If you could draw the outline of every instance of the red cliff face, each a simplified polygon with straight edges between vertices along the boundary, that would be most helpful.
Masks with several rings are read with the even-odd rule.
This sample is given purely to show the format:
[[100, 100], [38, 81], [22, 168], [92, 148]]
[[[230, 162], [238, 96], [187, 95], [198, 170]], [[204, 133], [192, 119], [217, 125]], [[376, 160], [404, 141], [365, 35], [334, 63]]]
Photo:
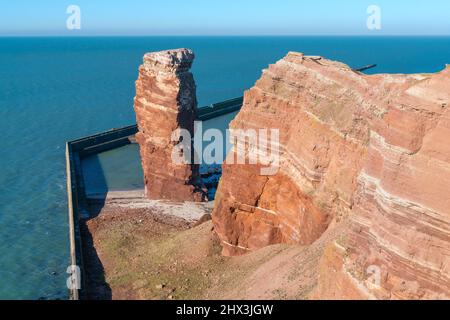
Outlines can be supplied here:
[[298, 53], [289, 53], [286, 57], [268, 68], [253, 88], [246, 92], [243, 107], [231, 126], [235, 129], [279, 129], [280, 164], [278, 173], [271, 176], [260, 175], [260, 165], [245, 164], [239, 165], [229, 164], [237, 150], [228, 155], [216, 197], [213, 219], [217, 233], [222, 241], [224, 255], [237, 255], [269, 245], [279, 243], [310, 245], [320, 238], [325, 230], [345, 221], [348, 226], [327, 248], [321, 260], [316, 298], [450, 298], [450, 175], [450, 67], [436, 74], [396, 75], [366, 75], [353, 71], [344, 64], [317, 57], [308, 57]]
[[144, 62], [139, 69], [139, 77], [136, 83], [136, 94], [134, 106], [136, 114], [139, 131], [136, 136], [140, 149], [145, 182], [146, 195], [151, 199], [168, 199], [176, 201], [200, 201], [204, 199], [204, 192], [197, 187], [199, 179], [198, 166], [174, 162], [172, 158], [173, 150], [182, 142], [182, 137], [176, 134], [173, 138], [173, 133], [180, 129], [186, 129], [193, 137], [196, 104], [196, 86], [192, 75], [189, 71], [194, 59], [194, 53], [187, 49], [180, 49], [151, 53], [144, 55]]

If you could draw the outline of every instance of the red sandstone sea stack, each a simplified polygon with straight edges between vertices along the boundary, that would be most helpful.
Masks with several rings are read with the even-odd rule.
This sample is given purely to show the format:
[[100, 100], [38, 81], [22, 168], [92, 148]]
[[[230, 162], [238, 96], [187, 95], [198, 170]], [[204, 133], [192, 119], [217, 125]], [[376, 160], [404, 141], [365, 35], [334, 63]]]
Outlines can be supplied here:
[[[182, 142], [182, 137], [177, 133], [181, 129], [187, 130], [193, 137], [196, 103], [196, 87], [193, 75], [189, 72], [194, 59], [193, 51], [186, 49], [177, 49], [145, 54], [143, 64], [139, 69], [139, 77], [136, 83], [136, 94], [134, 106], [136, 114], [139, 131], [136, 135], [140, 148], [147, 197], [151, 199], [167, 199], [177, 201], [201, 201], [205, 200], [205, 194], [199, 185], [199, 170], [198, 165], [175, 163], [172, 158], [173, 150]], [[191, 150], [185, 150], [186, 155], [192, 153], [192, 143]]]
[[[435, 74], [391, 74], [365, 75], [354, 71], [344, 64], [317, 57], [308, 57], [298, 53], [289, 53], [286, 57], [268, 68], [253, 88], [246, 92], [242, 109], [230, 126], [235, 129], [279, 129], [280, 169], [276, 175], [262, 176], [258, 165], [242, 164], [223, 164], [223, 175], [218, 188], [213, 218], [215, 229], [222, 242], [224, 255], [244, 254], [268, 245], [282, 243], [312, 245], [328, 230], [339, 225], [346, 225], [327, 248], [321, 260], [316, 299], [336, 298], [423, 299], [450, 298], [450, 66]], [[227, 159], [235, 156], [232, 151]]]

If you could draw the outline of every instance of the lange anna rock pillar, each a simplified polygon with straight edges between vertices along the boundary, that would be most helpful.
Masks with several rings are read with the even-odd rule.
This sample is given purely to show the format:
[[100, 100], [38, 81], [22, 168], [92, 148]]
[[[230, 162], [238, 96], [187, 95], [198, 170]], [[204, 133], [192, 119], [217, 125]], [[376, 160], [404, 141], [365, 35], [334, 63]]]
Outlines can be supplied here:
[[[136, 83], [136, 94], [134, 105], [139, 131], [136, 135], [136, 139], [140, 146], [140, 150], [145, 183], [146, 196], [151, 199], [166, 199], [176, 201], [204, 201], [205, 193], [199, 186], [199, 169], [198, 165], [174, 161], [172, 156], [175, 148], [179, 148], [183, 138], [179, 137], [176, 133], [181, 129], [187, 130], [193, 138], [195, 111], [197, 105], [195, 81], [190, 71], [194, 58], [193, 51], [186, 49], [178, 49], [145, 54], [143, 63], [139, 69], [139, 77]], [[190, 150], [186, 150], [187, 154], [192, 152], [192, 139], [189, 143]], [[183, 146], [188, 142], [184, 141]]]

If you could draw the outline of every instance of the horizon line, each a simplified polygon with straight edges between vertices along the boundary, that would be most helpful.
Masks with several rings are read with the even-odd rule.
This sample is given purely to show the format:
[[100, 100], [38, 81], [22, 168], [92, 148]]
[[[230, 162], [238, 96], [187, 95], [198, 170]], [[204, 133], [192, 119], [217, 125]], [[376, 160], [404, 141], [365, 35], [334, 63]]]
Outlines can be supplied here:
[[404, 34], [401, 33], [397, 34], [240, 34], [197, 34], [122, 34], [72, 34], [74, 35], [66, 34], [0, 34], [0, 38], [27, 37], [64, 37], [68, 38], [73, 37], [73, 38], [94, 37], [450, 37], [450, 34]]

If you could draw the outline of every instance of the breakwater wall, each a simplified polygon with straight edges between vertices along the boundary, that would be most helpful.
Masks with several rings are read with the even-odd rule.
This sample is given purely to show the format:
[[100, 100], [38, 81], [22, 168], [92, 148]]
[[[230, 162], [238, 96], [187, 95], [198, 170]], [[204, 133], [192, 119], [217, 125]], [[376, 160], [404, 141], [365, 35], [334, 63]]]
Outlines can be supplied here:
[[[69, 289], [69, 298], [72, 300], [83, 300], [86, 296], [85, 274], [83, 264], [82, 240], [80, 229], [80, 220], [89, 218], [89, 212], [81, 163], [82, 158], [88, 156], [121, 147], [134, 142], [134, 136], [138, 131], [137, 125], [131, 125], [126, 127], [114, 129], [90, 136], [71, 141], [66, 142], [66, 166], [68, 210], [70, 253], [70, 264], [75, 267], [79, 274], [71, 275], [78, 277], [80, 286], [74, 286]], [[210, 105], [197, 110], [197, 120], [204, 121], [237, 111], [242, 107], [243, 98], [241, 97]]]

